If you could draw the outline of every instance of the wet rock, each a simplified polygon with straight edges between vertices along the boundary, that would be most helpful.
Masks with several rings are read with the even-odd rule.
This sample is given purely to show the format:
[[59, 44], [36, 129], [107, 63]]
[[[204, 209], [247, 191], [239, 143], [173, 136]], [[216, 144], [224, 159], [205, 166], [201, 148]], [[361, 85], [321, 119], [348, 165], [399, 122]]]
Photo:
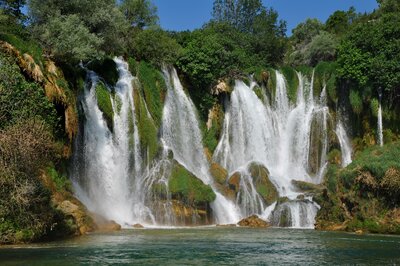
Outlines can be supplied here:
[[363, 230], [359, 230], [355, 231], [355, 234], [360, 235], [364, 234]]
[[228, 174], [227, 170], [220, 165], [214, 162], [212, 162], [210, 168], [210, 172], [216, 182], [220, 184], [224, 184], [228, 175]]
[[241, 173], [240, 172], [236, 172], [229, 178], [228, 183], [229, 189], [233, 190], [236, 194], [237, 193], [239, 192], [240, 184]]
[[279, 195], [277, 190], [275, 186], [271, 181], [269, 177], [269, 172], [267, 168], [260, 164], [256, 163], [251, 163], [248, 168], [248, 170], [250, 173], [253, 179], [253, 181], [256, 187], [257, 192], [262, 196], [265, 201], [266, 204], [269, 205], [273, 203], [277, 200]]
[[265, 228], [270, 226], [269, 223], [263, 220], [256, 215], [252, 215], [252, 216], [245, 218], [238, 222], [238, 225], [244, 227], [261, 228]]
[[231, 227], [237, 227], [237, 225], [235, 224], [217, 224], [216, 227], [226, 228]]
[[121, 225], [112, 220], [105, 223], [101, 224], [98, 225], [98, 230], [96, 231], [105, 232], [110, 232], [117, 231], [121, 230]]
[[296, 189], [299, 192], [318, 193], [322, 192], [324, 188], [322, 185], [310, 183], [309, 182], [294, 180], [292, 180], [292, 184]]
[[136, 225], [135, 223], [132, 227], [136, 229], [143, 229], [144, 227], [144, 226], [138, 223]]

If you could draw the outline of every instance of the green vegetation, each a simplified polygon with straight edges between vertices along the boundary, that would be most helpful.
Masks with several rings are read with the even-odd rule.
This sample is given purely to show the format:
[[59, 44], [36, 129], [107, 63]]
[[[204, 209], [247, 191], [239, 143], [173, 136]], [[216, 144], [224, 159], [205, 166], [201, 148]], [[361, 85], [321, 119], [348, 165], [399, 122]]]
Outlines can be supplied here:
[[317, 222], [320, 227], [324, 228], [330, 224], [337, 223], [345, 225], [344, 229], [351, 231], [362, 230], [373, 233], [399, 233], [400, 223], [394, 218], [398, 215], [400, 178], [400, 163], [398, 159], [400, 155], [400, 143], [396, 142], [382, 147], [371, 147], [358, 154], [353, 162], [348, 167], [341, 169], [334, 165], [330, 166], [326, 175], [325, 184], [328, 190], [316, 198], [321, 204], [321, 210], [318, 214], [317, 218]]
[[32, 118], [38, 118], [45, 121], [56, 132], [57, 121], [57, 114], [52, 103], [46, 98], [43, 89], [36, 83], [27, 81], [20, 71], [20, 70], [16, 63], [15, 59], [10, 56], [0, 52], [0, 129], [3, 129], [8, 126], [16, 123], [21, 120]]
[[297, 91], [299, 84], [299, 80], [296, 71], [291, 67], [282, 67], [280, 70], [286, 79], [287, 85], [288, 92], [287, 90], [289, 100], [293, 103], [295, 103], [297, 99]]
[[104, 80], [107, 84], [111, 86], [115, 86], [118, 80], [119, 76], [118, 71], [116, 67], [116, 64], [112, 58], [110, 58], [106, 57], [106, 58], [99, 60], [95, 60], [90, 62], [87, 67], [95, 72], [104, 79]]
[[142, 85], [142, 89], [146, 103], [150, 113], [153, 118], [157, 128], [161, 125], [163, 105], [164, 100], [167, 88], [166, 87], [165, 81], [161, 73], [146, 62], [142, 61], [137, 65], [138, 73], [138, 77]]
[[67, 176], [61, 175], [59, 173], [55, 168], [53, 164], [52, 166], [47, 167], [47, 173], [50, 177], [55, 185], [57, 190], [60, 191], [67, 191], [72, 192], [72, 184], [70, 180], [69, 180]]
[[49, 162], [54, 159], [57, 152], [53, 140], [51, 131], [45, 123], [39, 120], [30, 119], [28, 120], [22, 120], [0, 131], [0, 243], [6, 243], [27, 242], [36, 241], [57, 233], [60, 230], [64, 230], [64, 226], [61, 214], [56, 211], [51, 205], [50, 200], [51, 193], [41, 182], [37, 177], [41, 168], [46, 166]]
[[114, 129], [113, 128], [113, 122], [114, 114], [112, 106], [111, 98], [110, 93], [106, 86], [100, 81], [96, 84], [95, 90], [96, 88], [96, 96], [99, 109], [103, 112], [103, 116], [110, 130]]
[[146, 109], [145, 102], [140, 94], [136, 88], [135, 90], [135, 109], [137, 120], [140, 141], [142, 148], [147, 151], [146, 157], [149, 164], [154, 159], [158, 152], [159, 148], [158, 135], [158, 131], [156, 126], [152, 118], [148, 114]]
[[192, 204], [190, 203], [198, 204], [205, 203], [209, 203], [215, 200], [216, 196], [213, 191], [209, 185], [205, 185], [202, 181], [197, 178], [186, 169], [182, 166], [175, 162], [169, 181], [169, 189], [172, 194], [173, 198], [176, 198], [182, 200], [187, 203]]
[[[181, 32], [167, 32], [158, 27], [157, 9], [150, 0], [125, 0], [119, 1], [97, 0], [67, 1], [41, 0], [9, 0], [0, 2], [0, 40], [10, 43], [15, 49], [2, 42], [0, 57], [0, 243], [28, 242], [41, 240], [57, 234], [64, 236], [71, 234], [74, 222], [52, 206], [51, 199], [56, 194], [65, 194], [71, 189], [69, 180], [57, 171], [71, 154], [71, 142], [78, 126], [75, 101], [83, 86], [85, 71], [78, 66], [80, 62], [103, 77], [96, 87], [97, 101], [109, 128], [113, 129], [113, 109], [111, 97], [115, 98], [116, 108], [120, 109], [120, 103], [109, 89], [117, 83], [118, 75], [113, 57], [123, 55], [127, 60], [131, 71], [140, 81], [135, 88], [135, 107], [137, 122], [141, 146], [151, 162], [159, 151], [158, 132], [162, 122], [163, 105], [167, 88], [160, 69], [164, 64], [175, 66], [184, 85], [199, 110], [199, 116], [204, 123], [212, 107], [221, 105], [229, 92], [216, 96], [210, 92], [220, 81], [226, 81], [230, 87], [237, 78], [249, 83], [249, 75], [253, 74], [259, 85], [254, 90], [260, 99], [265, 85], [267, 95], [274, 97], [276, 84], [275, 69], [280, 69], [287, 82], [290, 102], [296, 102], [299, 83], [296, 70], [309, 77], [314, 69], [314, 94], [318, 96], [326, 84], [330, 110], [344, 109], [353, 123], [356, 160], [344, 170], [339, 168], [341, 157], [336, 143], [331, 147], [328, 159], [331, 164], [328, 168], [325, 180], [326, 190], [315, 196], [322, 208], [318, 216], [319, 225], [326, 225], [330, 222], [344, 224], [346, 230], [360, 229], [382, 233], [399, 233], [398, 217], [400, 177], [399, 151], [400, 117], [400, 6], [398, 0], [378, 0], [379, 8], [369, 14], [357, 14], [354, 8], [344, 11], [335, 11], [325, 23], [311, 18], [298, 25], [290, 38], [285, 37], [286, 23], [279, 20], [277, 11], [263, 5], [262, 0], [214, 0], [212, 19], [199, 29]], [[174, 199], [190, 204], [207, 204], [215, 199], [214, 191], [177, 163], [173, 168], [169, 186]], [[220, 136], [224, 112], [220, 107], [208, 130], [201, 122], [205, 147], [211, 152], [215, 150]], [[254, 175], [258, 191], [267, 202], [273, 202], [277, 195], [266, 171], [258, 169]], [[375, 144], [375, 126], [379, 103], [382, 103], [385, 143], [392, 143], [381, 148], [371, 147], [363, 151], [364, 147]], [[224, 183], [226, 174], [214, 165], [219, 183]], [[35, 79], [27, 70], [34, 67], [40, 73], [41, 79]], [[21, 62], [28, 53], [35, 60], [25, 60], [26, 67]], [[28, 17], [22, 13], [22, 8], [27, 3]], [[51, 181], [52, 186], [48, 187], [44, 177]], [[337, 113], [331, 112], [334, 120]]]

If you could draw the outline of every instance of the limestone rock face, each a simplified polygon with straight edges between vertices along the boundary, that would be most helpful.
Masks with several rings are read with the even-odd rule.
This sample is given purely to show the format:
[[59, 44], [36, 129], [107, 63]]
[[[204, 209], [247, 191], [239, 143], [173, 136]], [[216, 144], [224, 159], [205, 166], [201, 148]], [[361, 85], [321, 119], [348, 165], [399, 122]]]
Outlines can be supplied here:
[[82, 205], [78, 202], [73, 202], [69, 200], [65, 200], [58, 204], [57, 209], [58, 209], [66, 215], [64, 216], [72, 218], [73, 221], [76, 226], [76, 230], [75, 234], [77, 235], [81, 235], [94, 230], [95, 229], [95, 225], [88, 215], [87, 216], [86, 210], [83, 205]]
[[267, 222], [261, 219], [256, 215], [252, 215], [252, 216], [246, 218], [239, 221], [238, 225], [243, 227], [260, 228], [266, 228], [270, 226]]
[[211, 92], [212, 92], [213, 95], [218, 95], [222, 93], [229, 93], [230, 91], [230, 89], [225, 80], [219, 80], [217, 85], [213, 87]]

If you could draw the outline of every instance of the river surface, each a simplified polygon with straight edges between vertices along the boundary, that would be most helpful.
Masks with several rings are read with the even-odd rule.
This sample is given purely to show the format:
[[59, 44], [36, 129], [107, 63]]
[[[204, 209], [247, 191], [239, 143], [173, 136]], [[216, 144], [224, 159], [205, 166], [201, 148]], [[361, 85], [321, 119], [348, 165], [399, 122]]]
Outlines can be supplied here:
[[267, 229], [227, 228], [207, 227], [205, 228], [126, 230], [107, 234], [92, 234], [77, 238], [50, 243], [7, 247], [0, 248], [0, 265], [54, 265], [58, 266], [67, 265], [279, 265], [283, 264], [330, 265], [344, 264], [379, 265], [400, 265], [400, 236], [372, 235], [358, 235], [346, 233], [271, 228]]

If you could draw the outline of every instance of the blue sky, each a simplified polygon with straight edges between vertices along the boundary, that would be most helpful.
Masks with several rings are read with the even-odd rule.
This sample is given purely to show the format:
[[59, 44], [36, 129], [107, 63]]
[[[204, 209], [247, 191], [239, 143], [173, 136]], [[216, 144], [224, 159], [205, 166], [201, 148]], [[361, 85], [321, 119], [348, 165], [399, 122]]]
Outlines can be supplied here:
[[[369, 12], [378, 7], [376, 0], [263, 0], [264, 6], [271, 7], [278, 11], [280, 18], [287, 21], [288, 31], [289, 36], [293, 28], [299, 23], [309, 18], [317, 18], [323, 22], [336, 10], [348, 10], [349, 6], [354, 6], [357, 12]], [[160, 23], [163, 28], [167, 30], [176, 30], [176, 31], [199, 28], [211, 18], [213, 0], [153, 0], [154, 4], [158, 7], [158, 12], [160, 19]]]

